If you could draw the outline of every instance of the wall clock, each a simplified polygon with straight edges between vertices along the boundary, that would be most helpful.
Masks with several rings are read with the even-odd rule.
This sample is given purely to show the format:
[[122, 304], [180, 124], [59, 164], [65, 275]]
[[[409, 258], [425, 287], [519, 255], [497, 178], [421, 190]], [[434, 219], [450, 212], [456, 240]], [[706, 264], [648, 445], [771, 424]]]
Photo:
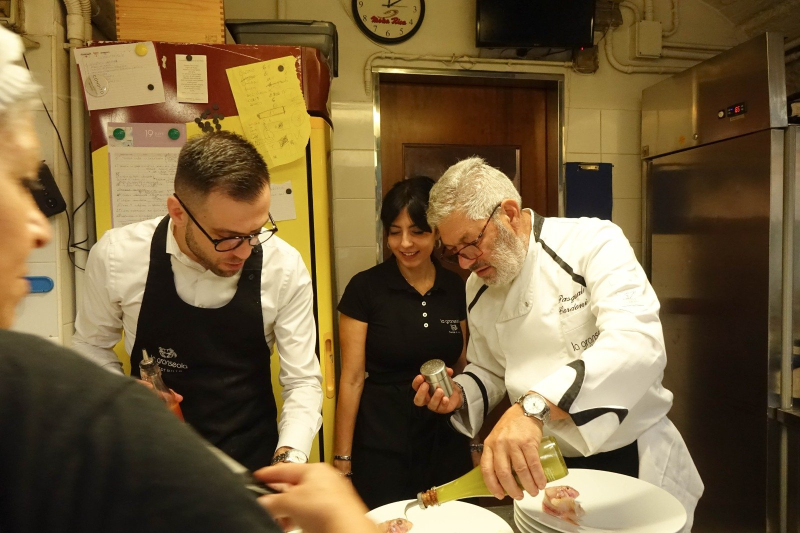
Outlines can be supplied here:
[[355, 21], [361, 31], [371, 39], [377, 42], [385, 44], [396, 44], [407, 40], [417, 32], [423, 21], [425, 12], [425, 0], [352, 0], [352, 10]]

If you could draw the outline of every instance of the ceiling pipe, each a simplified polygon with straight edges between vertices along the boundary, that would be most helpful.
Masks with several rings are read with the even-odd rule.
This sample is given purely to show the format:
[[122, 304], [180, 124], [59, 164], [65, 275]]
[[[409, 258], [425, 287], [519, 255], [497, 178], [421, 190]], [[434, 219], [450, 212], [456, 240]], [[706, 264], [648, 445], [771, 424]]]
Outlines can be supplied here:
[[645, 18], [643, 18], [647, 21], [653, 21], [654, 19], [654, 13], [653, 0], [646, 0], [644, 1], [645, 9]]
[[613, 40], [610, 36], [605, 39], [605, 52], [610, 65], [614, 68], [626, 74], [641, 73], [668, 74], [680, 72], [689, 67], [663, 66], [632, 64], [623, 64], [615, 57], [613, 47]]
[[773, 19], [781, 18], [784, 15], [788, 15], [793, 10], [800, 5], [800, 0], [784, 0], [780, 3], [776, 3], [773, 7], [764, 10], [741, 24], [741, 28], [749, 35], [757, 33]]
[[679, 23], [678, 0], [671, 0], [671, 12], [672, 28], [668, 30], [662, 30], [662, 37], [669, 37], [673, 35], [678, 31]]
[[[63, 0], [67, 13], [67, 33], [69, 53], [71, 143], [72, 183], [72, 194], [73, 242], [88, 240], [88, 232], [87, 209], [75, 209], [88, 201], [86, 173], [86, 148], [85, 144], [86, 126], [81, 83], [73, 50], [92, 38], [91, 23], [91, 0]], [[69, 246], [67, 252], [74, 255], [74, 261], [76, 265], [76, 295], [82, 294], [82, 277], [78, 268], [85, 266], [88, 255], [85, 251]]]
[[696, 51], [676, 50], [663, 47], [661, 53], [661, 57], [668, 58], [695, 60], [703, 61], [716, 55], [720, 52], [706, 52]]
[[800, 47], [800, 37], [799, 37], [792, 40], [786, 42], [784, 47], [785, 51], [789, 51], [795, 48]]
[[718, 52], [727, 50], [731, 48], [730, 46], [720, 45], [704, 44], [669, 42], [664, 41], [663, 46], [664, 48], [693, 50], [700, 51]]

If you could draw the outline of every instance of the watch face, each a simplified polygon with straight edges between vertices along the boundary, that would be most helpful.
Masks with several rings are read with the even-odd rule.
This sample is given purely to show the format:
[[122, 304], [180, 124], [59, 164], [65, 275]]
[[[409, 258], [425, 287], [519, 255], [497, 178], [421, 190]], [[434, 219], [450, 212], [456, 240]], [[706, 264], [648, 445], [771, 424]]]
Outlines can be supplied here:
[[387, 44], [395, 44], [409, 39], [419, 28], [423, 21], [425, 10], [424, 0], [352, 0], [352, 10], [354, 18], [360, 30], [373, 40]]
[[285, 453], [286, 457], [284, 461], [292, 463], [306, 463], [307, 459], [306, 455], [302, 452], [298, 450], [289, 450]]
[[531, 394], [527, 396], [523, 399], [522, 405], [524, 409], [527, 413], [534, 414], [539, 414], [543, 412], [546, 407], [546, 403], [542, 397], [538, 395]]

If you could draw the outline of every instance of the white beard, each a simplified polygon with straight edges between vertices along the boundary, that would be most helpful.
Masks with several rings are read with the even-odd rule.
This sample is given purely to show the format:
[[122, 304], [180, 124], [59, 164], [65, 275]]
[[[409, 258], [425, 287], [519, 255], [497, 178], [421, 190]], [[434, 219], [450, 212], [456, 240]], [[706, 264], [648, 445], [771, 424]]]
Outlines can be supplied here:
[[484, 284], [491, 286], [498, 286], [507, 285], [513, 282], [521, 270], [527, 254], [527, 246], [521, 237], [519, 237], [499, 222], [496, 226], [498, 231], [492, 256], [491, 266], [495, 267], [495, 272], [493, 276], [484, 278]]

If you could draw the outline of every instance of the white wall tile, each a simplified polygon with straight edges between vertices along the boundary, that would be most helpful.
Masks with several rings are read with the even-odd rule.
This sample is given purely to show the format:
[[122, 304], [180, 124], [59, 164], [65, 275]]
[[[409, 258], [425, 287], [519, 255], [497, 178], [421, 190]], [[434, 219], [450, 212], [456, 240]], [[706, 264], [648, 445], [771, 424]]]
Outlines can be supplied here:
[[625, 235], [629, 242], [642, 242], [641, 205], [641, 200], [635, 199], [615, 199], [613, 204], [612, 217], [612, 221], [620, 227]]
[[376, 246], [368, 247], [349, 247], [337, 248], [335, 252], [338, 298], [340, 300], [348, 283], [354, 275], [373, 266], [377, 263], [377, 255]]
[[374, 150], [375, 142], [373, 123], [373, 107], [371, 102], [336, 102], [332, 104], [331, 113], [334, 128], [332, 136], [332, 149], [351, 149]]
[[613, 198], [625, 198], [638, 199], [642, 197], [641, 170], [642, 166], [641, 159], [638, 155], [626, 154], [607, 154], [603, 153], [602, 162], [613, 164], [612, 172], [613, 180]]
[[375, 200], [376, 182], [374, 159], [374, 150], [332, 150], [333, 199], [355, 198]]
[[25, 56], [33, 76], [39, 85], [39, 94], [46, 105], [48, 110], [53, 111], [53, 93], [52, 44], [52, 37], [49, 35], [27, 35], [27, 37], [39, 44], [38, 48], [29, 49], [25, 51]]
[[567, 152], [565, 162], [590, 163], [598, 162], [602, 162], [599, 154], [595, 153], [577, 153]]
[[334, 244], [337, 248], [344, 247], [367, 247], [375, 245], [377, 238], [376, 228], [375, 205], [374, 200], [354, 199], [339, 199], [333, 201], [334, 239]]
[[567, 119], [567, 128], [566, 144], [568, 153], [584, 153], [599, 154], [601, 146], [600, 140], [601, 128], [601, 114], [600, 110], [594, 109], [585, 109], [573, 108], [568, 110]]
[[641, 154], [641, 111], [612, 109], [601, 111], [601, 136], [603, 153], [626, 154]]

